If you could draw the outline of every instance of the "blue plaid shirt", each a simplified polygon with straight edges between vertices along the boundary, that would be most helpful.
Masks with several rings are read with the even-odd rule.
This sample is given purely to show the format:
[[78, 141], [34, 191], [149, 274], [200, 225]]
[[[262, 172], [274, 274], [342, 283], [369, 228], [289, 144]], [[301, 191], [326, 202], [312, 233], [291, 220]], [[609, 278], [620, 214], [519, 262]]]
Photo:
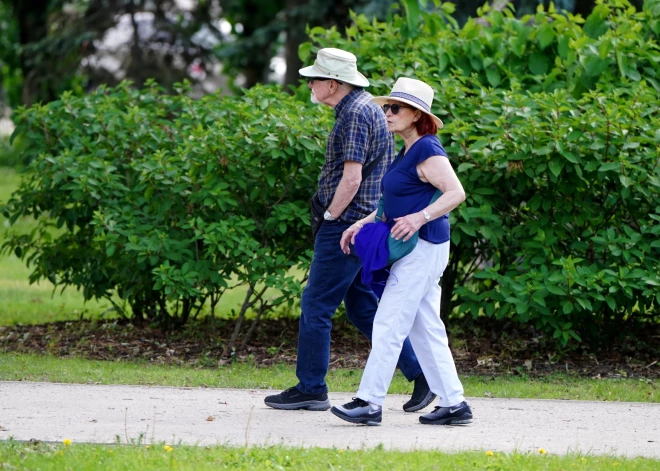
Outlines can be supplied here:
[[360, 88], [355, 88], [335, 106], [335, 124], [328, 138], [326, 148], [326, 160], [320, 177], [318, 194], [321, 202], [326, 208], [330, 205], [343, 174], [344, 161], [360, 162], [365, 166], [377, 158], [384, 149], [385, 153], [379, 163], [369, 176], [363, 180], [353, 200], [340, 216], [344, 221], [352, 223], [366, 216], [376, 209], [381, 195], [380, 182], [384, 174], [394, 157], [394, 138], [388, 131], [385, 115], [380, 107], [371, 101], [372, 95]]

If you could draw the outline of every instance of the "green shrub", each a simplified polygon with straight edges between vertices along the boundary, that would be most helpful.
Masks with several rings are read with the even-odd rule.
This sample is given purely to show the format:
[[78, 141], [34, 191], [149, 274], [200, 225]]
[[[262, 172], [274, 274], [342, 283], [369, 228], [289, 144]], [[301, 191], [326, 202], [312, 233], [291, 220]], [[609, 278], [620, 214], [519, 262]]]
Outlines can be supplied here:
[[[4, 246], [32, 264], [31, 282], [45, 277], [56, 285], [81, 287], [86, 298], [111, 298], [114, 291], [129, 304], [134, 318], [173, 323], [184, 322], [208, 301], [214, 306], [232, 281], [249, 286], [242, 315], [249, 306], [260, 313], [284, 302], [292, 303], [300, 288], [288, 270], [309, 260], [308, 200], [315, 188], [330, 115], [319, 107], [309, 107], [275, 88], [257, 87], [239, 98], [208, 96], [196, 101], [181, 93], [170, 97], [153, 84], [139, 92], [124, 84], [114, 89], [103, 89], [81, 99], [67, 94], [56, 102], [16, 111], [15, 124], [30, 144], [26, 152], [37, 155], [29, 175], [3, 211], [12, 222], [21, 216], [40, 217], [38, 229], [28, 235], [14, 235]], [[54, 224], [67, 230], [54, 239], [48, 228]], [[276, 288], [281, 294], [265, 298], [265, 289]]]
[[[467, 193], [467, 201], [452, 213], [452, 249], [450, 263], [443, 277], [443, 317], [460, 304], [460, 311], [531, 323], [556, 338], [561, 346], [584, 335], [591, 341], [603, 333], [621, 332], [622, 321], [657, 317], [659, 301], [660, 244], [658, 240], [660, 212], [658, 150], [660, 52], [656, 41], [660, 28], [660, 0], [648, 1], [644, 12], [635, 12], [626, 0], [599, 3], [586, 21], [539, 8], [537, 13], [517, 20], [511, 10], [500, 12], [483, 9], [481, 18], [470, 19], [462, 29], [446, 15], [421, 13], [421, 23], [412, 28], [409, 18], [394, 16], [389, 23], [372, 22], [358, 15], [344, 37], [334, 29], [312, 28], [311, 41], [300, 48], [305, 59], [315, 48], [332, 46], [350, 50], [358, 56], [361, 70], [370, 78], [375, 95], [388, 94], [393, 82], [400, 76], [416, 77], [429, 83], [436, 91], [434, 110], [447, 124], [440, 135]], [[454, 6], [444, 3], [439, 9], [449, 14]]]
[[[468, 203], [457, 210], [452, 240], [462, 261], [461, 278], [474, 277], [471, 283], [461, 283], [456, 290], [462, 311], [534, 323], [536, 327], [553, 335], [563, 344], [582, 335], [594, 340], [602, 333], [619, 333], [626, 319], [658, 315], [660, 303], [660, 151], [660, 117], [657, 93], [643, 83], [608, 93], [592, 92], [577, 100], [564, 91], [533, 94], [499, 91], [472, 95], [458, 92], [452, 99], [461, 103], [455, 119], [450, 120], [447, 131], [451, 136], [446, 151], [456, 159], [458, 174], [469, 196]], [[461, 111], [478, 110], [470, 119], [460, 118]], [[449, 98], [448, 89], [441, 94]]]
[[[310, 42], [300, 48], [306, 63], [314, 46], [336, 46], [355, 52], [375, 94], [386, 94], [399, 75], [423, 79], [437, 91], [434, 109], [447, 123], [440, 135], [467, 193], [468, 201], [452, 213], [452, 255], [443, 279], [443, 315], [453, 310], [533, 324], [561, 344], [623, 330], [625, 321], [658, 317], [660, 276], [660, 196], [658, 75], [660, 62], [656, 40], [660, 26], [660, 0], [647, 1], [645, 12], [632, 13], [626, 1], [600, 2], [586, 22], [551, 12], [515, 20], [511, 12], [487, 12], [460, 29], [440, 15], [423, 14], [419, 26], [395, 15], [388, 25], [358, 17], [343, 38], [337, 30], [312, 29]], [[214, 305], [233, 279], [250, 286], [240, 316], [251, 306], [260, 313], [279, 303], [295, 301], [299, 288], [286, 271], [309, 261], [308, 197], [313, 193], [333, 115], [326, 107], [309, 107], [301, 102], [303, 86], [295, 98], [271, 88], [258, 87], [237, 98], [207, 97], [194, 102], [183, 94], [168, 96], [153, 86], [137, 92], [125, 85], [80, 98], [64, 95], [60, 101], [17, 112], [15, 121], [33, 159], [32, 172], [3, 212], [13, 221], [22, 215], [44, 216], [34, 234], [10, 237], [5, 247], [33, 264], [32, 280], [48, 278], [57, 285], [82, 287], [86, 297], [108, 297], [115, 291], [130, 305], [135, 318], [183, 322], [208, 300]], [[54, 240], [48, 231], [49, 220], [68, 229]], [[266, 287], [279, 288], [280, 297], [263, 297]]]

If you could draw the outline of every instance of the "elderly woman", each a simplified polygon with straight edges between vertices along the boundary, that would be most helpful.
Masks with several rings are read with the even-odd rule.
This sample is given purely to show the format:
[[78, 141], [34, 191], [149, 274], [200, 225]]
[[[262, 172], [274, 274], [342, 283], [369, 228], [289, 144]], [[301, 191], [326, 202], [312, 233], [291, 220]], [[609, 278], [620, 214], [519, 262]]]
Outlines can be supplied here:
[[[439, 397], [438, 406], [430, 413], [419, 418], [422, 424], [454, 425], [471, 423], [472, 411], [464, 399], [462, 386], [450, 351], [445, 327], [439, 315], [441, 292], [439, 281], [449, 261], [450, 232], [448, 213], [465, 200], [465, 193], [436, 134], [443, 122], [430, 112], [434, 93], [431, 87], [418, 80], [400, 77], [395, 84], [389, 96], [372, 98], [385, 111], [389, 131], [403, 138], [404, 146], [385, 174], [381, 186], [385, 222], [376, 222], [376, 211], [350, 226], [343, 234], [340, 244], [346, 254], [351, 253], [349, 243], [355, 244], [366, 268], [374, 265], [374, 258], [368, 253], [379, 254], [373, 245], [383, 244], [391, 250], [410, 244], [407, 254], [390, 266], [373, 326], [372, 347], [357, 395], [352, 402], [331, 408], [332, 413], [344, 420], [355, 424], [378, 425], [382, 422], [382, 407], [405, 337], [409, 337], [431, 390]], [[378, 238], [377, 227], [385, 228], [387, 236]]]

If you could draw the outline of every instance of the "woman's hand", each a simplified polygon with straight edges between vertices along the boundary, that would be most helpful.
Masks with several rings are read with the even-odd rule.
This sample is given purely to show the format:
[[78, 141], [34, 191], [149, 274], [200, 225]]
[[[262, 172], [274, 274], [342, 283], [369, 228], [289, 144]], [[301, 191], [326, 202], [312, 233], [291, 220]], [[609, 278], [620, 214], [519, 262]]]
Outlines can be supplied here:
[[394, 218], [395, 224], [392, 228], [391, 233], [393, 237], [397, 240], [401, 239], [403, 237], [404, 242], [408, 241], [427, 221], [424, 215], [420, 210], [420, 212], [409, 214], [403, 217]]
[[343, 232], [342, 237], [340, 241], [340, 245], [343, 252], [347, 255], [349, 255], [351, 251], [350, 252], [349, 242], [354, 245], [355, 241], [355, 237], [360, 230], [363, 226], [363, 222], [359, 221], [352, 225], [347, 229]]

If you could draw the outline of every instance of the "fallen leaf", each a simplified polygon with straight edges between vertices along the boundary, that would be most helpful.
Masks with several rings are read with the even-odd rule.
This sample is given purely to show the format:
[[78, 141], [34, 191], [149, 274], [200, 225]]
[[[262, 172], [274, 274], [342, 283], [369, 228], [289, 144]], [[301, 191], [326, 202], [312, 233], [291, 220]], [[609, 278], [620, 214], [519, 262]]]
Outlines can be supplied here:
[[206, 420], [207, 421], [214, 421], [215, 419], [215, 417], [213, 416], [208, 416]]

